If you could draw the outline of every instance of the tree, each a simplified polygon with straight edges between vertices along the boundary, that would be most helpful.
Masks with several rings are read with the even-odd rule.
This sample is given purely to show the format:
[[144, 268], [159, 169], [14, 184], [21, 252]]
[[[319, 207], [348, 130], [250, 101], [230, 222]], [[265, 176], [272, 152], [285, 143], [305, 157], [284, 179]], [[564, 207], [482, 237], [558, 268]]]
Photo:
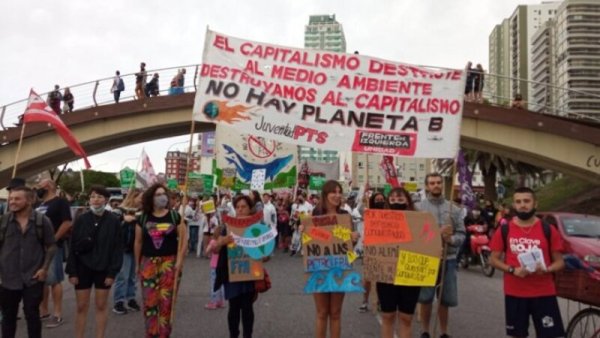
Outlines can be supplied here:
[[[467, 163], [468, 163], [472, 172], [478, 166], [482, 173], [484, 185], [484, 193], [485, 197], [494, 201], [497, 199], [496, 182], [497, 175], [506, 176], [517, 174], [523, 178], [528, 176], [533, 177], [538, 177], [544, 169], [533, 165], [482, 151], [463, 149]], [[454, 159], [445, 159], [441, 160], [437, 160], [436, 163], [439, 169], [440, 173], [450, 174], [454, 163]]]
[[[99, 184], [108, 187], [120, 187], [119, 181], [115, 173], [109, 173], [91, 170], [83, 170], [84, 181], [84, 185], [86, 189], [95, 184]], [[72, 194], [81, 191], [81, 183], [80, 172], [76, 171], [68, 170], [60, 177], [58, 184], [60, 185], [61, 189], [68, 193]]]

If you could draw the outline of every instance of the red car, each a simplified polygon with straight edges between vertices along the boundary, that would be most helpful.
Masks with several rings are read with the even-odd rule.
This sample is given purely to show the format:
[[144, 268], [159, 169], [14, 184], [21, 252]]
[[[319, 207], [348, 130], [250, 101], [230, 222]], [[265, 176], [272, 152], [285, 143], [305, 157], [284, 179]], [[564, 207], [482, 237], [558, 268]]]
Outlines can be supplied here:
[[564, 253], [571, 253], [595, 268], [600, 270], [600, 217], [598, 216], [561, 212], [541, 212], [537, 215], [549, 224], [555, 225], [564, 241]]

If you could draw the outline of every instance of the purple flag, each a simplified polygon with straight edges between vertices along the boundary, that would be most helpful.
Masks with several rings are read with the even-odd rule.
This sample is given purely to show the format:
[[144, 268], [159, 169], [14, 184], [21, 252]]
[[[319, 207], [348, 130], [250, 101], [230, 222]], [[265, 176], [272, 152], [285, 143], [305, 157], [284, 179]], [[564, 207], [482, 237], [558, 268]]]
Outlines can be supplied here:
[[457, 161], [457, 165], [458, 177], [460, 188], [461, 198], [461, 202], [469, 211], [473, 209], [476, 205], [475, 196], [473, 192], [472, 185], [472, 174], [470, 171], [463, 152], [462, 150], [459, 150]]

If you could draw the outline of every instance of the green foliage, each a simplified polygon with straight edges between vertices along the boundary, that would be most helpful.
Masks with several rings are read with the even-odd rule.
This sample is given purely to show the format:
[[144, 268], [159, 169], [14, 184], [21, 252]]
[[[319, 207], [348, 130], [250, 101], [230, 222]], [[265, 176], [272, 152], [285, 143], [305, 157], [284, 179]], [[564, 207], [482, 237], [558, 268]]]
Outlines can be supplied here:
[[571, 199], [581, 194], [590, 188], [590, 183], [575, 178], [565, 177], [554, 181], [537, 190], [536, 192], [538, 203], [538, 210], [542, 210], [546, 211], [551, 210], [556, 210]]
[[[119, 187], [120, 183], [116, 175], [117, 174], [90, 170], [84, 170], [83, 172], [85, 189], [88, 189], [91, 185], [96, 184], [104, 185], [106, 187]], [[80, 173], [75, 171], [64, 172], [58, 183], [62, 190], [70, 194], [73, 194], [81, 191], [81, 184]]]

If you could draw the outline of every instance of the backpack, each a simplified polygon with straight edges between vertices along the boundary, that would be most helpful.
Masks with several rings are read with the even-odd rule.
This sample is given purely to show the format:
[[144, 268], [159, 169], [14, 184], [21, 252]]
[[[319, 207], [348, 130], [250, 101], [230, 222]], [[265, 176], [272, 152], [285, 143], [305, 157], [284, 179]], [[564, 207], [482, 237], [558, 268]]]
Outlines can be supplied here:
[[[35, 230], [37, 238], [42, 247], [45, 247], [44, 238], [44, 225], [43, 221], [44, 217], [44, 214], [35, 211]], [[2, 248], [5, 239], [8, 226], [9, 219], [11, 214], [13, 213], [9, 212], [1, 216], [0, 225], [0, 249]]]
[[124, 82], [122, 78], [119, 78], [119, 81], [117, 85], [117, 91], [124, 91], [125, 89], [125, 87]]
[[[546, 239], [548, 243], [548, 247], [551, 248], [551, 225], [546, 222], [542, 220], [542, 225], [544, 236]], [[506, 252], [507, 248], [508, 227], [508, 223], [507, 223], [500, 225], [501, 229], [501, 233], [503, 241], [504, 247], [504, 252]]]

